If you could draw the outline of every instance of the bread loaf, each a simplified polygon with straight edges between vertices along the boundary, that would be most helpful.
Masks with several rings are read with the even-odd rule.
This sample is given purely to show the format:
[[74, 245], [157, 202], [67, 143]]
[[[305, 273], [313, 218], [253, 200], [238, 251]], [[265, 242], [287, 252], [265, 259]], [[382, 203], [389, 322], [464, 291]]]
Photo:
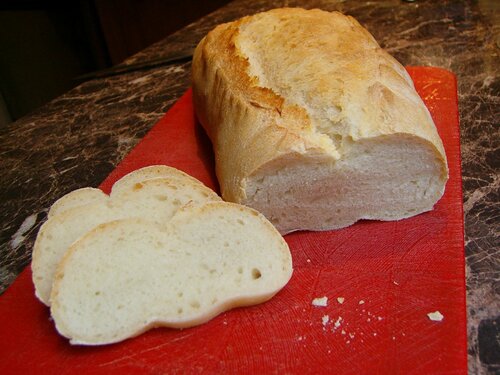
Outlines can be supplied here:
[[143, 219], [125, 219], [102, 224], [86, 234], [72, 245], [58, 266], [51, 296], [51, 311], [57, 330], [74, 344], [97, 345], [114, 343], [139, 334], [151, 328], [159, 326], [182, 328], [200, 324], [233, 307], [251, 305], [266, 301], [286, 285], [292, 274], [292, 262], [288, 246], [278, 232], [262, 215], [247, 207], [219, 201], [198, 205], [188, 205], [182, 209], [167, 223], [162, 225]]
[[283, 8], [269, 11], [217, 26], [198, 44], [193, 57], [192, 74], [194, 104], [198, 118], [212, 141], [215, 154], [217, 177], [225, 200], [249, 205], [261, 212], [283, 233], [299, 230], [325, 230], [345, 227], [361, 219], [398, 220], [430, 210], [443, 194], [448, 175], [445, 152], [433, 121], [403, 66], [381, 48], [370, 34], [354, 19], [337, 12]]

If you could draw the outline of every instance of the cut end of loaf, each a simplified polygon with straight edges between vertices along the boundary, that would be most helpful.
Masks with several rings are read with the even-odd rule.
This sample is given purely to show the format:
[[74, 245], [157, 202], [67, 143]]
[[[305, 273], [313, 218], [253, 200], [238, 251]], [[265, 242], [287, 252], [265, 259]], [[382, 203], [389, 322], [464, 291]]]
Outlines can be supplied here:
[[447, 177], [446, 164], [432, 144], [412, 136], [404, 135], [392, 135], [353, 143], [346, 147], [342, 158], [330, 164], [299, 161], [291, 163], [281, 162], [282, 167], [276, 169], [276, 161], [270, 172], [263, 168], [248, 179], [246, 185], [246, 199], [244, 203], [262, 212], [277, 228], [282, 234], [300, 230], [326, 230], [343, 228], [363, 219], [386, 220], [397, 220], [410, 217], [431, 210], [443, 194]]

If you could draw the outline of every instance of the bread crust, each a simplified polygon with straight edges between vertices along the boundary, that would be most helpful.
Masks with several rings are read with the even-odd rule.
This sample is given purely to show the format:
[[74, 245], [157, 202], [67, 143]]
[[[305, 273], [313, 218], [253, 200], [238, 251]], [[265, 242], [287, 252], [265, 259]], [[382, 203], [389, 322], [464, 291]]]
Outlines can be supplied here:
[[239, 203], [249, 203], [247, 185], [249, 180], [264, 173], [273, 173], [297, 164], [329, 166], [333, 168], [338, 161], [349, 157], [351, 146], [368, 139], [375, 139], [395, 135], [415, 138], [415, 147], [422, 143], [433, 152], [443, 190], [448, 174], [445, 151], [429, 112], [416, 92], [410, 77], [402, 65], [380, 47], [371, 35], [354, 19], [337, 12], [291, 8], [280, 8], [217, 26], [199, 44], [194, 53], [192, 69], [193, 98], [197, 116], [213, 143], [217, 174], [223, 199]]

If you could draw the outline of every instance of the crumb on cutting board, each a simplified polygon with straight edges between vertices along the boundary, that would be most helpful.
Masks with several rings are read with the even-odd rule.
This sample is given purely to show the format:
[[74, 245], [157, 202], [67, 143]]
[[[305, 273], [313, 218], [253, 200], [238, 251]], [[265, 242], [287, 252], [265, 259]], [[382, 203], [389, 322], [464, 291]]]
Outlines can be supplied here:
[[324, 315], [322, 318], [322, 322], [323, 326], [326, 326], [329, 321], [329, 315]]
[[439, 311], [435, 311], [427, 314], [428, 318], [432, 321], [437, 321], [439, 322], [443, 320], [444, 318], [444, 317]]
[[322, 307], [326, 307], [328, 304], [328, 297], [324, 296], [325, 297], [321, 297], [315, 298], [313, 299], [312, 304], [313, 306]]

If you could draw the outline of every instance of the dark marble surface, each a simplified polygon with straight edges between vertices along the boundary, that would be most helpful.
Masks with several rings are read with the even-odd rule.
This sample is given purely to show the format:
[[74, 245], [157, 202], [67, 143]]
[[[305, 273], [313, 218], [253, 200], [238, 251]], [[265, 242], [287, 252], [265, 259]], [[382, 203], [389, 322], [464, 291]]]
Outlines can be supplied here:
[[[469, 352], [469, 372], [475, 374], [500, 373], [499, 326], [500, 322], [499, 181], [500, 157], [499, 153], [500, 35], [500, 2], [494, 0], [482, 1], [333, 1], [285, 1], [275, 0], [241, 1], [237, 0], [127, 60], [124, 65], [145, 62], [179, 53], [189, 53], [205, 33], [217, 24], [262, 10], [286, 5], [342, 11], [357, 18], [389, 52], [405, 65], [431, 65], [452, 70], [458, 77], [465, 219], [466, 269]], [[1, 201], [0, 256], [0, 291], [4, 291], [29, 262], [34, 238], [39, 227], [46, 217], [47, 209], [54, 200], [69, 191], [84, 186], [97, 186], [101, 182], [188, 87], [190, 62], [136, 71], [116, 76], [88, 81], [31, 114], [0, 130], [0, 191]]]

